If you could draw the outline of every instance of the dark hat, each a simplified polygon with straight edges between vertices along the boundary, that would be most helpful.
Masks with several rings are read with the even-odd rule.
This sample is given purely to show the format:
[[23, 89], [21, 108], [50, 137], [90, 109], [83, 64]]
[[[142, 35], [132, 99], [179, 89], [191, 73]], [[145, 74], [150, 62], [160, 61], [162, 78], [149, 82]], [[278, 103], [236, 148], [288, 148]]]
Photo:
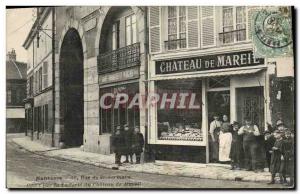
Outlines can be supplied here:
[[128, 125], [128, 124], [124, 124], [124, 128], [129, 126]]
[[271, 134], [271, 131], [267, 130], [265, 132], [264, 130], [264, 135], [269, 134]]
[[234, 125], [238, 125], [240, 124], [236, 121], [235, 121], [231, 124]]

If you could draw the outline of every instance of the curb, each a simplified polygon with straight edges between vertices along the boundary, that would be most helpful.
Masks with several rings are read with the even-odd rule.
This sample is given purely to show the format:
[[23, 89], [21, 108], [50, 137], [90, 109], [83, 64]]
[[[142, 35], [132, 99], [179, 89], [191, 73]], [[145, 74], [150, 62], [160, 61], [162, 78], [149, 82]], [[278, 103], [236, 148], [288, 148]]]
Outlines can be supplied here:
[[250, 182], [267, 182], [270, 180], [259, 180], [256, 178], [253, 179], [249, 178], [254, 176], [252, 175], [244, 177], [237, 176], [225, 177], [223, 175], [215, 174], [217, 175], [212, 175], [210, 174], [209, 176], [205, 175], [196, 175], [194, 174], [190, 175], [186, 173], [180, 173], [176, 172], [172, 173], [164, 173], [161, 171], [150, 172], [143, 169], [139, 170], [128, 168], [121, 166], [117, 168], [114, 164], [109, 164], [97, 162], [98, 163], [88, 162], [84, 160], [79, 160], [67, 158], [59, 156], [53, 156], [46, 153], [50, 152], [54, 150], [38, 151], [34, 151], [30, 150], [25, 147], [22, 146], [16, 142], [12, 139], [12, 143], [21, 147], [25, 150], [29, 152], [37, 155], [54, 159], [64, 161], [68, 161], [77, 162], [82, 164], [105, 168], [106, 169], [119, 170], [131, 172], [136, 172], [148, 174], [155, 174], [159, 175], [176, 176], [185, 177], [196, 178], [205, 179], [220, 180], [229, 181]]

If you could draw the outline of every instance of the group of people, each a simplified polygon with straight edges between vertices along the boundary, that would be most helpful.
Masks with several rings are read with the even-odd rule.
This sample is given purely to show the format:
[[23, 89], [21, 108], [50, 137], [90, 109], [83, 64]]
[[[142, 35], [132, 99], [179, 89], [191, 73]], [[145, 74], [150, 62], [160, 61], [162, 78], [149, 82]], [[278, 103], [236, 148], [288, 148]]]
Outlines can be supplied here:
[[[294, 143], [293, 132], [285, 127], [283, 122], [281, 120], [277, 121], [274, 130], [271, 126], [267, 131], [263, 132], [258, 129], [257, 125], [253, 124], [250, 118], [244, 118], [245, 124], [241, 126], [238, 122], [230, 123], [227, 115], [223, 115], [223, 121], [219, 120], [219, 115], [214, 115], [214, 119], [210, 124], [209, 138], [211, 162], [218, 162], [231, 164], [231, 170], [238, 170], [243, 169], [250, 171], [261, 172], [266, 166], [272, 174], [272, 179], [270, 184], [275, 184], [275, 176], [278, 172], [280, 178], [280, 182], [289, 185], [294, 185]], [[290, 181], [288, 184], [286, 177], [290, 176]]]
[[123, 128], [121, 126], [117, 126], [114, 134], [112, 137], [112, 142], [113, 150], [115, 154], [115, 163], [120, 166], [122, 164], [121, 161], [121, 157], [125, 155], [126, 159], [123, 163], [129, 163], [133, 164], [133, 155], [135, 154], [136, 159], [136, 163], [138, 164], [140, 163], [141, 155], [142, 151], [143, 153], [144, 142], [144, 138], [142, 133], [140, 133], [140, 129], [137, 125], [133, 130], [129, 128], [129, 127], [126, 123]]

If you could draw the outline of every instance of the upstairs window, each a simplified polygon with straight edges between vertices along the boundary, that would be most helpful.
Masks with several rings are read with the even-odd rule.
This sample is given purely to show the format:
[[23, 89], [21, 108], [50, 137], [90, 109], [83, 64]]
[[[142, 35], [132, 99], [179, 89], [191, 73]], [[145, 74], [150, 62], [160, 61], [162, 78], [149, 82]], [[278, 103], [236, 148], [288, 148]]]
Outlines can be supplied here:
[[136, 17], [133, 13], [133, 15], [126, 17], [126, 22], [125, 20], [126, 26], [126, 46], [131, 45], [137, 42], [137, 32], [136, 21]]
[[221, 42], [225, 44], [227, 43], [231, 43], [246, 40], [246, 7], [244, 6], [239, 6], [235, 7], [229, 6], [223, 6], [222, 11], [222, 28], [223, 32], [220, 35]]
[[112, 26], [112, 50], [115, 50], [119, 48], [120, 47], [119, 43], [120, 39], [120, 32], [119, 34], [120, 30], [120, 22], [119, 21], [115, 22]]
[[169, 6], [168, 9], [168, 41], [166, 41], [166, 46], [167, 50], [172, 50], [180, 48], [186, 48], [186, 7], [178, 6], [180, 7], [174, 6]]
[[47, 88], [48, 86], [48, 62], [44, 62], [43, 65], [43, 88]]

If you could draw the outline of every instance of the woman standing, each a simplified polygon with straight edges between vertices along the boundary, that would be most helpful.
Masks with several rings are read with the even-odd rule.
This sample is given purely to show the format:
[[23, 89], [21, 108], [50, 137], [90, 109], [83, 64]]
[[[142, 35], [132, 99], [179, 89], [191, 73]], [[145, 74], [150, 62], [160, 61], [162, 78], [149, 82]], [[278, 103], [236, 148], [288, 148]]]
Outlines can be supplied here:
[[228, 119], [227, 115], [223, 115], [223, 122], [221, 126], [221, 131], [219, 137], [219, 161], [222, 163], [230, 162], [231, 161], [229, 157], [230, 155], [231, 145], [232, 139], [232, 135], [230, 131], [231, 126], [228, 120]]

